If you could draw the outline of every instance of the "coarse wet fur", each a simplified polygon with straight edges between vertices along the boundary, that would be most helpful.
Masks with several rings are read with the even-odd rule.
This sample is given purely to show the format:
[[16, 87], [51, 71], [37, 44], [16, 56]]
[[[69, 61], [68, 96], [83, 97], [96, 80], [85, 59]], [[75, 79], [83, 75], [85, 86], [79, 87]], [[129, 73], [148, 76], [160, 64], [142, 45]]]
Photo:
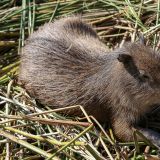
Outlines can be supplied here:
[[[100, 121], [105, 122], [109, 120], [112, 125], [115, 135], [119, 138], [126, 141], [133, 140], [133, 132], [134, 128], [138, 128], [137, 123], [142, 115], [143, 117], [146, 112], [150, 111], [154, 105], [160, 103], [160, 55], [152, 50], [152, 49], [139, 43], [127, 43], [121, 48], [109, 52], [105, 45], [100, 40], [98, 36], [91, 26], [83, 22], [83, 20], [79, 17], [71, 16], [54, 21], [56, 22], [46, 24], [33, 33], [27, 40], [21, 56], [21, 64], [19, 78], [19, 83], [23, 85], [29, 93], [37, 99], [41, 104], [52, 106], [53, 108], [62, 107], [79, 104], [83, 106], [89, 115], [92, 115]], [[159, 141], [160, 136], [156, 133], [150, 130], [139, 128], [144, 134], [154, 142]], [[79, 116], [80, 113], [76, 110], [71, 113]], [[156, 143], [160, 146], [160, 142]]]

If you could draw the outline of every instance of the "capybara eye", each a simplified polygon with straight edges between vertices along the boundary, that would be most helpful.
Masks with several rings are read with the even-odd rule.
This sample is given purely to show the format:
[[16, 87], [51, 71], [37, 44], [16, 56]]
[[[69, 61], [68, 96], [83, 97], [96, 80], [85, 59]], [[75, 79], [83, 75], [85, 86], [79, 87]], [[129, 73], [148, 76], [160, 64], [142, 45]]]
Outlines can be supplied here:
[[143, 70], [138, 71], [140, 72], [140, 75], [142, 79], [144, 82], [150, 80], [150, 76]]

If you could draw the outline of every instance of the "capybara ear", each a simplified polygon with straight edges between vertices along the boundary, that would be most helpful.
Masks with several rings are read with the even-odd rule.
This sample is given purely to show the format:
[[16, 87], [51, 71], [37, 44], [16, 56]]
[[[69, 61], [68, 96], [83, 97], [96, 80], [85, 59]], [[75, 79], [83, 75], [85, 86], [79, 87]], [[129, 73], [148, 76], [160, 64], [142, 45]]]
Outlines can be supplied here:
[[143, 45], [146, 45], [146, 41], [144, 37], [143, 33], [139, 32], [137, 33], [138, 35], [138, 42]]
[[119, 54], [117, 58], [119, 62], [123, 63], [124, 67], [130, 75], [134, 77], [136, 79], [140, 81], [142, 81], [142, 78], [141, 78], [139, 70], [134, 61], [131, 55], [125, 54]]
[[133, 61], [131, 56], [126, 54], [119, 54], [117, 58], [119, 62], [126, 63], [130, 63], [128, 62]]

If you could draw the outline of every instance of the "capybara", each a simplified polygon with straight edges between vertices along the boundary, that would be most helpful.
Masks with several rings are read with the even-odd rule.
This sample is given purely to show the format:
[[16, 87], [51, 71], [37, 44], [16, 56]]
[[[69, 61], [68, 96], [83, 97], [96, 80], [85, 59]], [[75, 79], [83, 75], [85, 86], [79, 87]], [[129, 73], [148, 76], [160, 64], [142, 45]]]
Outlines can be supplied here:
[[[147, 129], [139, 128], [137, 124], [140, 118], [152, 109], [154, 105], [160, 103], [160, 55], [149, 47], [146, 46], [140, 43], [126, 43], [120, 48], [116, 49], [113, 51], [109, 51], [105, 44], [100, 41], [100, 39], [92, 27], [84, 22], [79, 16], [72, 16], [59, 19], [52, 23], [48, 23], [41, 27], [30, 36], [26, 42], [21, 55], [21, 64], [20, 68], [19, 81], [31, 95], [42, 104], [50, 106], [53, 108], [63, 107], [73, 105], [82, 105], [88, 114], [93, 116], [102, 122], [109, 121], [113, 128], [115, 135], [120, 139], [127, 141], [133, 140], [133, 132], [134, 128], [138, 128], [141, 132], [158, 145], [160, 145], [160, 136], [154, 131]], [[80, 114], [76, 109], [72, 114]]]

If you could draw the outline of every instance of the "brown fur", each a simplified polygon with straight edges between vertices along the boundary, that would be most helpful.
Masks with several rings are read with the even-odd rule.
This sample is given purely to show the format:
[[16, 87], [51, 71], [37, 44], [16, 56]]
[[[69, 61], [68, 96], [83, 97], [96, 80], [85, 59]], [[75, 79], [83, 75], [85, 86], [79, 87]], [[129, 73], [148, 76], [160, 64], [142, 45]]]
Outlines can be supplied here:
[[[132, 127], [135, 127], [140, 117], [150, 110], [154, 104], [160, 103], [160, 56], [151, 49], [150, 48], [138, 43], [128, 43], [112, 52], [108, 52], [106, 47], [99, 39], [95, 31], [78, 17], [67, 17], [45, 25], [31, 35], [27, 41], [22, 54], [19, 80], [30, 94], [43, 104], [54, 107], [53, 108], [79, 104], [83, 106], [89, 114], [94, 116], [99, 120], [104, 122], [110, 120], [117, 137], [126, 141], [133, 140], [132, 132]], [[74, 112], [74, 114], [80, 114]]]

